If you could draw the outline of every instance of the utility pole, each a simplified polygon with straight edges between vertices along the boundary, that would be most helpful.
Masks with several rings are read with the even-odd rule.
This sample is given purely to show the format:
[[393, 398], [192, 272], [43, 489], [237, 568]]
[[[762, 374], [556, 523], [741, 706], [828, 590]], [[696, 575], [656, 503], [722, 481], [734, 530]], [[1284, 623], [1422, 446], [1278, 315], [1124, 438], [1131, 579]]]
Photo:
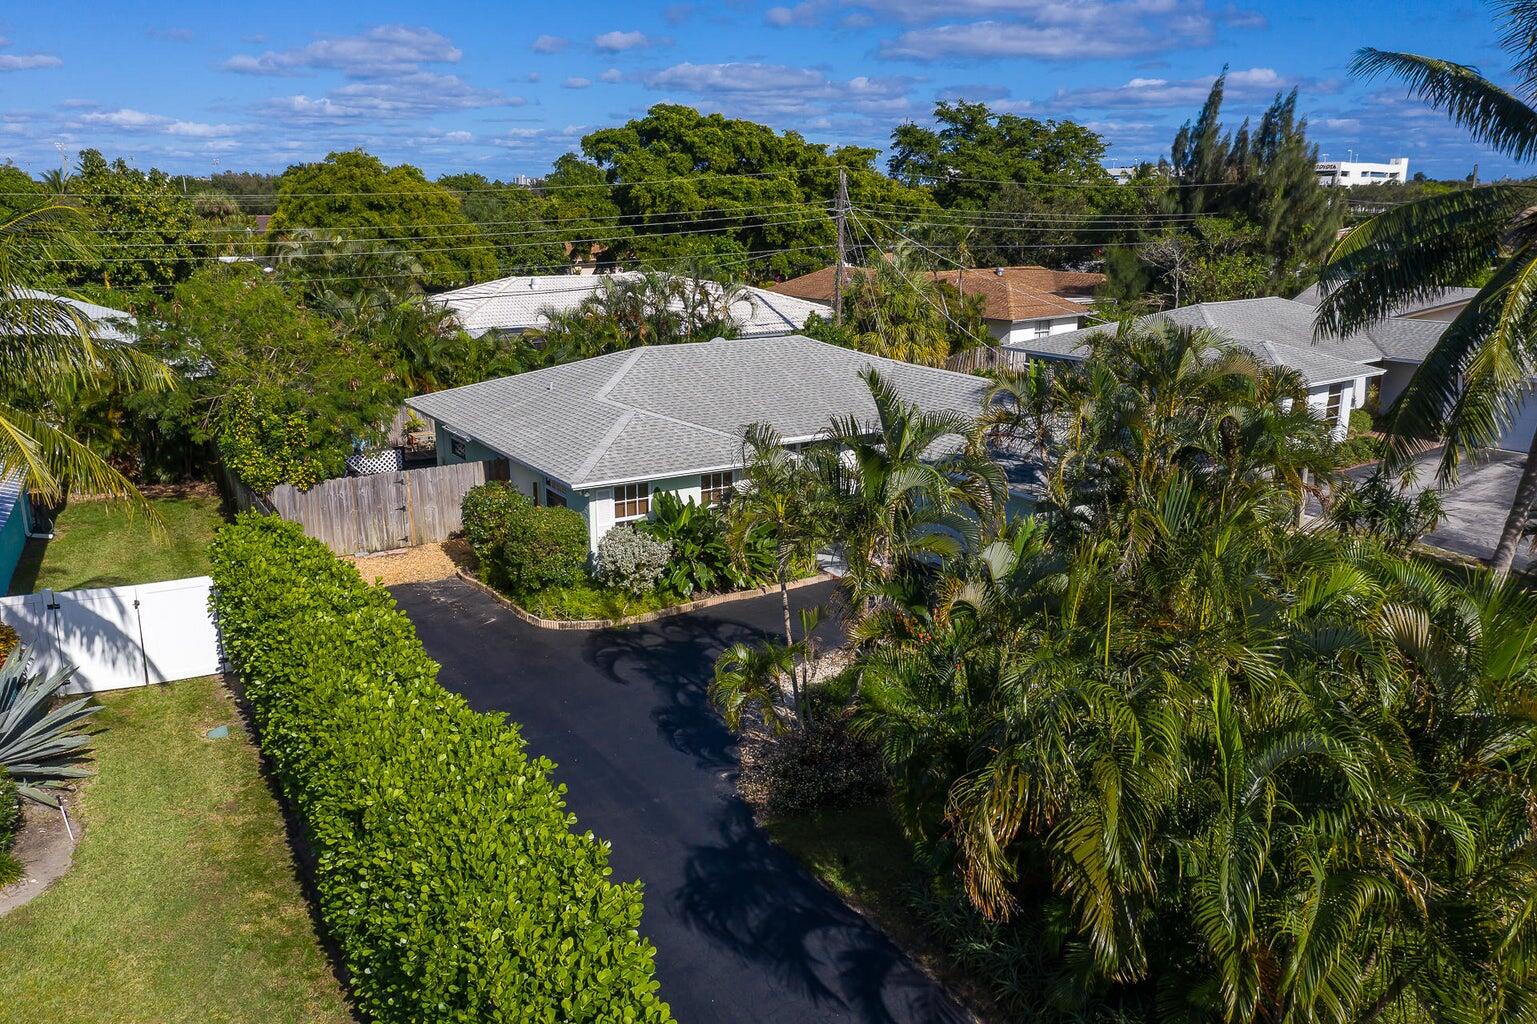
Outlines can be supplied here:
[[840, 167], [838, 191], [835, 207], [835, 218], [837, 238], [833, 298], [833, 318], [835, 324], [842, 324], [842, 304], [846, 254], [846, 218], [848, 206], [846, 171]]

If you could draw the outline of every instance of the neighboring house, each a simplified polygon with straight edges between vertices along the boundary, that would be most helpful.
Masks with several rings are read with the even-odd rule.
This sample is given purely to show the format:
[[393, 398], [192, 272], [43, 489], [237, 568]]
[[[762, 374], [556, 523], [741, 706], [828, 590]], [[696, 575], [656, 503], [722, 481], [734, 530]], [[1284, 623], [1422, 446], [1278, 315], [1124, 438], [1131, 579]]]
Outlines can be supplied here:
[[[1391, 316], [1411, 319], [1430, 320], [1449, 323], [1455, 319], [1477, 294], [1480, 289], [1469, 287], [1446, 287], [1424, 299], [1405, 302], [1391, 310]], [[1305, 289], [1295, 297], [1297, 301], [1304, 302], [1315, 307], [1320, 303], [1321, 289], [1315, 284]]]
[[[545, 310], [570, 311], [604, 286], [604, 281], [618, 281], [640, 276], [635, 271], [609, 275], [544, 275], [507, 277], [435, 295], [431, 300], [450, 310], [465, 331], [475, 337], [491, 332], [513, 335], [539, 335], [548, 327]], [[732, 304], [732, 314], [742, 337], [782, 335], [800, 330], [812, 313], [827, 313], [823, 306], [757, 288], [742, 288], [742, 298]], [[707, 288], [718, 289], [718, 285], [707, 283]]]
[[[1094, 292], [1106, 280], [1103, 274], [1052, 270], [1037, 266], [1002, 267], [928, 272], [928, 276], [953, 286], [964, 295], [980, 294], [983, 298], [983, 314], [992, 337], [1003, 345], [1076, 330], [1088, 324]], [[772, 286], [772, 291], [820, 303], [831, 303], [836, 268], [830, 266]], [[845, 276], [868, 273], [868, 268], [845, 267]]]
[[136, 323], [134, 317], [127, 312], [78, 299], [29, 288], [14, 288], [11, 294], [19, 298], [51, 300], [71, 307], [92, 325], [94, 337], [101, 340], [131, 344], [135, 339]]
[[707, 505], [719, 501], [732, 487], [743, 464], [742, 428], [759, 421], [773, 424], [789, 446], [817, 439], [833, 417], [851, 416], [874, 423], [875, 409], [860, 371], [875, 366], [903, 398], [927, 410], [949, 410], [975, 417], [989, 383], [983, 378], [871, 356], [799, 336], [777, 336], [636, 348], [409, 399], [407, 404], [436, 422], [439, 464], [506, 458], [513, 485], [540, 504], [573, 507], [587, 519], [592, 550], [613, 525], [647, 518], [654, 494], [666, 490]]
[[16, 568], [21, 558], [31, 526], [30, 515], [30, 501], [22, 484], [22, 479], [19, 474], [0, 481], [0, 596], [8, 592]]
[[[1368, 380], [1388, 377], [1388, 363], [1401, 359], [1422, 360], [1445, 326], [1438, 323], [1392, 318], [1345, 339], [1313, 344], [1314, 306], [1295, 300], [1270, 297], [1198, 304], [1149, 315], [1143, 321], [1166, 320], [1184, 327], [1208, 328], [1244, 348], [1265, 364], [1283, 366], [1297, 371], [1308, 385], [1308, 404], [1333, 424], [1337, 436], [1343, 438], [1348, 430], [1349, 412], [1366, 404]], [[1103, 328], [1089, 329], [1005, 347], [1035, 358], [1078, 361], [1087, 357], [1086, 341]], [[1382, 399], [1384, 407], [1392, 400], [1384, 385]]]
[[1332, 187], [1349, 187], [1390, 182], [1405, 183], [1408, 179], [1408, 159], [1404, 157], [1394, 157], [1387, 164], [1381, 163], [1352, 161], [1336, 162], [1320, 162], [1315, 165], [1317, 180], [1322, 185]]

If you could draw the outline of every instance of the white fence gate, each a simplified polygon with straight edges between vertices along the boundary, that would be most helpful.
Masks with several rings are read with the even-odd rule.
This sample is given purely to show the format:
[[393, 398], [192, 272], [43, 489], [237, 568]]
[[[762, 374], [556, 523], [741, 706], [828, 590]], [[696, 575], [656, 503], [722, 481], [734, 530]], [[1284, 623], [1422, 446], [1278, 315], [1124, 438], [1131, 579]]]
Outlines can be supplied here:
[[77, 667], [69, 691], [90, 692], [156, 684], [219, 673], [223, 669], [217, 631], [208, 607], [211, 578], [197, 577], [166, 582], [109, 588], [69, 591], [45, 591], [25, 596], [0, 598], [0, 619], [15, 628], [34, 653], [33, 668], [51, 672], [67, 664]]

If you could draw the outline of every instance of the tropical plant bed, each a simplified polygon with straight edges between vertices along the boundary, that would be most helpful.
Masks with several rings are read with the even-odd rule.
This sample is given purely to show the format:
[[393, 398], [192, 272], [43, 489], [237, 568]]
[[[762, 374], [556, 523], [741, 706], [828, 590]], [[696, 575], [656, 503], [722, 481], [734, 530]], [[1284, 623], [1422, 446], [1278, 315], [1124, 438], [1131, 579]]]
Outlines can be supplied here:
[[[71, 806], [84, 827], [71, 869], [49, 891], [0, 920], [0, 1001], [7, 1021], [69, 1020], [85, 1024], [133, 1021], [264, 1024], [352, 1021], [347, 1001], [321, 947], [287, 842], [282, 817], [231, 698], [213, 678], [101, 695], [94, 777], [85, 783]], [[207, 731], [228, 725], [228, 736], [210, 740]]]
[[[468, 570], [461, 568], [458, 574], [461, 579], [483, 590], [530, 624], [551, 629], [596, 629], [639, 624], [722, 604], [777, 593], [777, 584], [684, 599], [669, 599], [656, 592], [637, 598], [626, 593], [585, 583], [543, 590], [532, 595], [510, 595], [490, 585]], [[788, 583], [787, 589], [793, 590], [823, 581], [829, 577], [819, 571]], [[574, 613], [598, 614], [578, 619]]]

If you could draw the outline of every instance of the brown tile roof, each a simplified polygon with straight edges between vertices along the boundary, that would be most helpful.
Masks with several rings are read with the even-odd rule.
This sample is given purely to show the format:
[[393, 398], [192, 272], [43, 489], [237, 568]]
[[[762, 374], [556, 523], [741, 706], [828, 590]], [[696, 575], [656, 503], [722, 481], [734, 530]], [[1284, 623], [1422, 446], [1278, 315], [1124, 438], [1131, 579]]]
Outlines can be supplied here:
[[[1105, 279], [1103, 274], [1060, 271], [1037, 266], [1012, 266], [1008, 267], [928, 272], [930, 277], [942, 280], [967, 294], [981, 294], [984, 298], [984, 317], [1013, 322], [1085, 313], [1085, 301]], [[771, 286], [770, 290], [809, 300], [831, 303], [835, 268], [830, 266]], [[848, 267], [845, 274], [866, 273], [866, 268]]]

